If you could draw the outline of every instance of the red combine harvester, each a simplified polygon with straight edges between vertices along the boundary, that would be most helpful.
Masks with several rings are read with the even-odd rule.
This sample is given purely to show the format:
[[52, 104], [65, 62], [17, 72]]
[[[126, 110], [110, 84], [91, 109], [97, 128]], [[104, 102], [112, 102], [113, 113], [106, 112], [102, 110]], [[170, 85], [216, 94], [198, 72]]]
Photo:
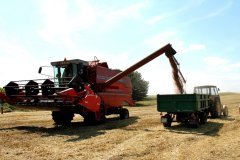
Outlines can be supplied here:
[[[6, 102], [19, 108], [46, 110], [52, 111], [52, 117], [56, 125], [63, 125], [70, 124], [75, 114], [79, 114], [84, 117], [84, 122], [92, 124], [105, 120], [105, 115], [115, 114], [119, 114], [121, 119], [125, 119], [129, 117], [129, 113], [127, 109], [122, 107], [124, 104], [135, 105], [131, 97], [132, 93], [132, 87], [130, 79], [127, 75], [164, 53], [165, 53], [168, 58], [173, 57], [176, 52], [169, 43], [167, 45], [161, 48], [122, 72], [118, 70], [113, 70], [109, 68], [106, 62], [100, 62], [96, 60], [89, 62], [77, 59], [52, 62], [51, 63], [54, 69], [54, 78], [44, 79], [17, 81], [10, 81], [5, 87], [5, 93], [0, 93], [0, 101]], [[42, 67], [39, 68], [39, 74], [42, 70]]]

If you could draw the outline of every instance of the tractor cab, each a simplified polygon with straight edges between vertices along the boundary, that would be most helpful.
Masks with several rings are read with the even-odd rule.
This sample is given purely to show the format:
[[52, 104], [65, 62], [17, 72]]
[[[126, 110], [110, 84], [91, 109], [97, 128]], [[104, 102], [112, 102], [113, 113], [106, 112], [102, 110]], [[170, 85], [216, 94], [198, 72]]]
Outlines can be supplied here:
[[199, 94], [204, 94], [209, 95], [209, 99], [213, 101], [215, 103], [219, 103], [220, 106], [221, 104], [220, 99], [218, 91], [219, 91], [219, 88], [215, 87], [217, 86], [210, 85], [206, 85], [202, 86], [198, 86], [194, 87], [194, 93]]
[[199, 94], [206, 94], [211, 96], [215, 96], [218, 95], [219, 88], [215, 87], [217, 86], [206, 85], [204, 86], [200, 86], [194, 87], [194, 93]]
[[219, 90], [220, 89], [215, 86], [209, 85], [206, 85], [202, 86], [198, 86], [194, 87], [194, 93], [199, 94], [205, 94], [209, 95], [209, 103], [210, 107], [209, 111], [210, 111], [212, 117], [218, 117], [222, 114], [226, 116], [228, 115], [228, 109], [226, 105], [222, 105], [221, 102], [220, 97], [218, 92]]

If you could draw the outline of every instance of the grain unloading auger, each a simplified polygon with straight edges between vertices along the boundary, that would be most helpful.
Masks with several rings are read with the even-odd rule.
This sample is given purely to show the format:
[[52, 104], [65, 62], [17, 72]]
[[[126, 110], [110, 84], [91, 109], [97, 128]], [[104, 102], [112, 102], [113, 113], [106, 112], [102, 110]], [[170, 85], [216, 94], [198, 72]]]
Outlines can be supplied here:
[[[165, 53], [168, 58], [172, 58], [176, 52], [169, 43], [163, 47], [133, 65], [122, 72], [118, 70], [113, 70], [109, 68], [106, 62], [100, 62], [96, 60], [90, 62], [77, 59], [52, 62], [51, 63], [54, 69], [54, 78], [50, 79], [44, 79], [21, 81], [10, 81], [5, 87], [5, 93], [0, 93], [0, 99], [13, 105], [20, 108], [51, 110], [53, 119], [55, 123], [61, 125], [70, 123], [73, 118], [74, 114], [79, 114], [83, 116], [86, 123], [96, 123], [104, 120], [106, 115], [115, 114], [120, 114], [120, 119], [125, 119], [129, 117], [129, 113], [127, 109], [122, 107], [124, 104], [135, 105], [131, 98], [132, 92], [132, 87], [130, 79], [127, 75], [136, 70], [157, 57]], [[41, 73], [42, 67], [39, 68], [39, 73]]]

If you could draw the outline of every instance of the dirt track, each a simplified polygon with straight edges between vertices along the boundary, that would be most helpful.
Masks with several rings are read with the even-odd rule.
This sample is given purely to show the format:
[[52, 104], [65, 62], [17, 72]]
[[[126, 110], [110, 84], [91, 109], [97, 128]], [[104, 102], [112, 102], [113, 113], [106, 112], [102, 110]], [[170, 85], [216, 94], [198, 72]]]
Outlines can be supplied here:
[[73, 123], [70, 127], [54, 127], [51, 118], [51, 112], [16, 112], [0, 115], [0, 151], [1, 159], [61, 159], [144, 159], [236, 159], [240, 159], [240, 116], [237, 112], [237, 108], [233, 104], [229, 106], [230, 110], [229, 117], [222, 119], [210, 119], [208, 123], [197, 129], [193, 129], [174, 123], [170, 129], [165, 129], [159, 121], [159, 114], [156, 110], [156, 106], [138, 107], [129, 108], [131, 116], [129, 120], [121, 120], [113, 116], [109, 117], [106, 123], [98, 126], [84, 126], [81, 116], [76, 116]]

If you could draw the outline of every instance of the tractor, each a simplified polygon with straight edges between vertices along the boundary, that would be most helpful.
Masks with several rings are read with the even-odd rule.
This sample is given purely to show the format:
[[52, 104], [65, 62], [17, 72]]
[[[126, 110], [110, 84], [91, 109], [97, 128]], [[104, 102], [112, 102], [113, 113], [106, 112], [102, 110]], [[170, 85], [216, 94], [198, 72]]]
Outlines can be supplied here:
[[213, 85], [205, 85], [201, 86], [198, 86], [194, 87], [194, 93], [199, 94], [204, 94], [209, 95], [209, 112], [212, 118], [218, 118], [222, 115], [224, 116], [228, 116], [228, 107], [226, 105], [222, 105], [221, 102], [220, 97], [218, 92], [219, 90], [220, 89]]

